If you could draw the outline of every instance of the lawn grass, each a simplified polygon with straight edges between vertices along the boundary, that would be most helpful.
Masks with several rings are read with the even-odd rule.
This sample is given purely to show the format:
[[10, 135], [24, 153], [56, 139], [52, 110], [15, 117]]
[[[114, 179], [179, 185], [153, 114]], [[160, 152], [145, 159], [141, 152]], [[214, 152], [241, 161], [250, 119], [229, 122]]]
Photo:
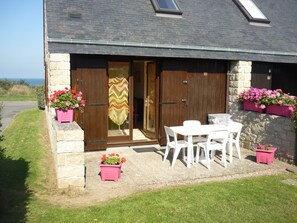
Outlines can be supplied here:
[[45, 153], [41, 143], [44, 113], [36, 109], [32, 109], [19, 114], [13, 123], [4, 132], [5, 140], [0, 144], [5, 150], [6, 159], [0, 159], [0, 191], [1, 195], [0, 216], [0, 222], [54, 222], [71, 223], [76, 222], [80, 223], [89, 222], [297, 222], [297, 186], [282, 183], [282, 179], [297, 179], [295, 174], [260, 177], [223, 182], [207, 183], [166, 189], [134, 195], [124, 199], [120, 199], [102, 204], [95, 204], [91, 207], [79, 208], [63, 208], [49, 203], [39, 198], [36, 194], [45, 193], [45, 169], [40, 161], [45, 158]]
[[0, 95], [0, 101], [37, 101], [36, 95], [35, 94], [33, 95]]

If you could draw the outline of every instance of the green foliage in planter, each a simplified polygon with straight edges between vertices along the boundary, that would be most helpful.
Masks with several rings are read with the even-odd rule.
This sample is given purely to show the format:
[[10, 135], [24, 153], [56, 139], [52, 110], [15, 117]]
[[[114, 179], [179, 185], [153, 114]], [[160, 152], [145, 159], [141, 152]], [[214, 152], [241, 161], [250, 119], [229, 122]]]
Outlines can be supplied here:
[[294, 124], [295, 129], [297, 130], [297, 96], [295, 99], [294, 106], [294, 110], [291, 115], [291, 118]]
[[36, 86], [35, 89], [37, 100], [39, 110], [40, 109], [44, 110], [45, 108], [45, 90], [43, 85], [38, 85], [40, 86]]

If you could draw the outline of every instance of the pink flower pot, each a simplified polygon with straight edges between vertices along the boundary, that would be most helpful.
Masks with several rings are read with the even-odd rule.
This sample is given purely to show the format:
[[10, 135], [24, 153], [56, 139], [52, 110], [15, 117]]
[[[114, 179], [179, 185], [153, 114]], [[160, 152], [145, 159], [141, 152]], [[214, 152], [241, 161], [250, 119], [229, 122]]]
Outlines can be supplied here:
[[267, 106], [267, 108], [266, 113], [276, 115], [287, 117], [291, 117], [291, 114], [293, 110], [293, 106], [283, 105], [282, 106], [276, 105], [271, 105]]
[[265, 109], [260, 108], [260, 105], [254, 102], [250, 102], [252, 101], [245, 100], [243, 104], [244, 110], [251, 111], [253, 111], [263, 113], [265, 112]]
[[266, 150], [256, 149], [256, 162], [259, 163], [264, 163], [268, 164], [268, 165], [272, 163], [274, 159], [275, 151], [278, 149], [274, 148], [270, 150]]
[[121, 175], [121, 168], [122, 164], [116, 165], [110, 165], [102, 164], [103, 163], [99, 164], [101, 172], [100, 173], [102, 181], [111, 180], [117, 182]]
[[73, 118], [74, 110], [72, 109], [70, 109], [66, 111], [60, 109], [56, 109], [56, 116], [59, 123], [65, 122], [68, 123], [66, 122], [70, 123], [73, 122]]

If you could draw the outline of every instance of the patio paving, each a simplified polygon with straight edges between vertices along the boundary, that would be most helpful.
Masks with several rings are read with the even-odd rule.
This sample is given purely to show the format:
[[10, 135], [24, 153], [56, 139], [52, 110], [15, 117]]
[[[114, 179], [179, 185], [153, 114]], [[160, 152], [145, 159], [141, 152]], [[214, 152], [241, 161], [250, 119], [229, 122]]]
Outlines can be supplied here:
[[[187, 185], [204, 182], [218, 181], [257, 176], [293, 172], [297, 173], [297, 167], [280, 161], [276, 160], [270, 165], [256, 163], [255, 158], [255, 152], [245, 149], [241, 149], [243, 159], [239, 160], [236, 153], [232, 164], [228, 163], [226, 170], [221, 163], [217, 156], [211, 164], [211, 170], [209, 170], [202, 164], [196, 164], [190, 168], [186, 168], [186, 163], [179, 158], [172, 169], [170, 163], [172, 157], [169, 156], [164, 164], [162, 160], [165, 148], [158, 145], [153, 146], [122, 148], [111, 148], [106, 151], [100, 152], [91, 152], [85, 153], [86, 167], [86, 194], [89, 198], [88, 202], [92, 204], [130, 195], [138, 192], [179, 185]], [[106, 154], [115, 152], [125, 157], [127, 161], [122, 167], [122, 175], [118, 182], [108, 181], [101, 181], [99, 173], [100, 171], [98, 164], [102, 154]]]

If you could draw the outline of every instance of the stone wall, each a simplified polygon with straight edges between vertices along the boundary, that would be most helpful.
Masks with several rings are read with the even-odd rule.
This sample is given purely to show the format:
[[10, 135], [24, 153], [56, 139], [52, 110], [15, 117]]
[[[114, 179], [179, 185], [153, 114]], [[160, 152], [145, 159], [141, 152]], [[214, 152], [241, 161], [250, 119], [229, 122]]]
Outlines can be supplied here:
[[242, 103], [238, 102], [238, 94], [243, 91], [250, 88], [251, 84], [251, 80], [252, 62], [248, 61], [230, 61], [230, 70], [228, 71], [229, 81], [229, 111], [232, 116], [231, 120], [237, 121], [243, 124], [243, 128], [241, 136], [241, 146], [250, 150], [254, 150], [259, 143], [270, 143], [274, 145], [278, 148], [277, 153], [278, 157], [283, 160], [292, 163], [294, 158], [296, 155], [296, 132], [293, 127], [291, 119], [289, 118], [249, 111], [243, 111]]
[[230, 64], [230, 70], [228, 71], [229, 83], [229, 104], [228, 104], [230, 112], [236, 111], [239, 109], [237, 101], [238, 95], [238, 94], [243, 91], [250, 88], [251, 84], [251, 78], [252, 62], [248, 61], [231, 61]]
[[[54, 159], [57, 178], [57, 182], [58, 188], [65, 188], [72, 187], [81, 189], [85, 187], [85, 169], [84, 146], [84, 132], [78, 125], [76, 122], [59, 124], [55, 119], [55, 109], [49, 107], [46, 109], [47, 113], [47, 121], [51, 144], [52, 152]], [[56, 90], [61, 90], [66, 87], [70, 88], [70, 54], [48, 54], [45, 58], [47, 66], [47, 73], [48, 93], [47, 98]]]
[[276, 152], [278, 158], [289, 163], [293, 163], [296, 150], [296, 132], [294, 128], [293, 124], [290, 118], [273, 115], [258, 113], [256, 112], [239, 110], [239, 111], [232, 114], [232, 120], [239, 122], [243, 124], [242, 134], [240, 139], [242, 147], [252, 150], [256, 150], [255, 149], [259, 143], [264, 144], [271, 143], [279, 149]]
[[54, 90], [60, 90], [65, 88], [66, 87], [70, 88], [70, 54], [57, 54], [51, 53], [53, 54], [49, 54], [48, 58], [48, 95], [52, 94]]
[[58, 188], [69, 188], [67, 187], [82, 189], [85, 187], [85, 169], [84, 146], [84, 135], [83, 131], [76, 122], [68, 123], [64, 123], [60, 124], [55, 120], [47, 113], [47, 119], [50, 138], [51, 144], [52, 153], [54, 158], [57, 181]]

